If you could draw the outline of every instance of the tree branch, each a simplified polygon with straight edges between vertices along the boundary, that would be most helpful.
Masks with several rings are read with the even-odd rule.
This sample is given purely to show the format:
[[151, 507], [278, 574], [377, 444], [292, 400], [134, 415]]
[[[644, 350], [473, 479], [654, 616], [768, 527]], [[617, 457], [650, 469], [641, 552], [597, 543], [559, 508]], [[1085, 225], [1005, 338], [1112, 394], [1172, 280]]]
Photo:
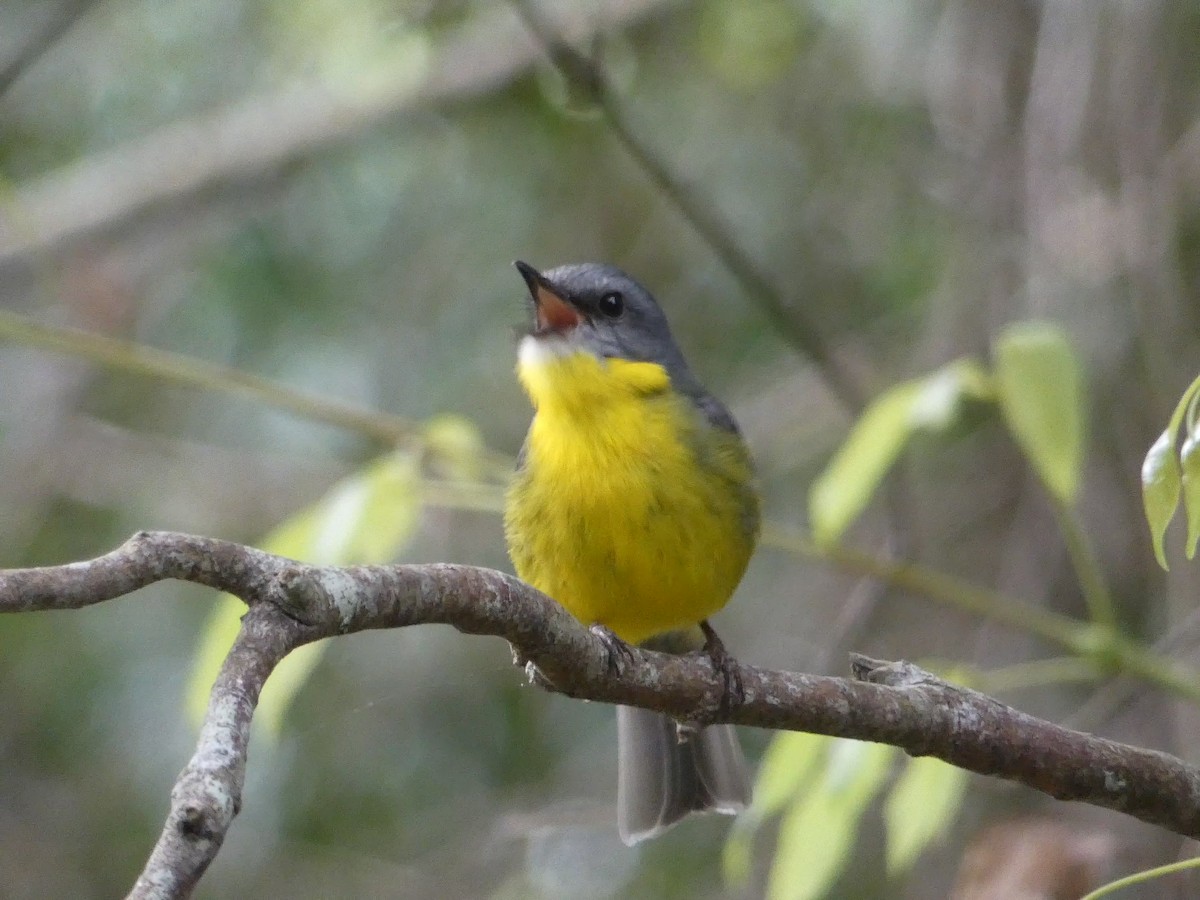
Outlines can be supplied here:
[[137, 900], [188, 897], [219, 850], [234, 817], [240, 810], [252, 716], [262, 689], [269, 675], [288, 652], [305, 643], [303, 626], [266, 604], [259, 604], [245, 616], [238, 635], [216, 679], [195, 752], [173, 787], [170, 808], [162, 833], [129, 896]]
[[475, 567], [446, 564], [318, 568], [228, 542], [180, 534], [142, 532], [112, 552], [94, 560], [53, 567], [0, 571], [0, 613], [79, 608], [112, 599], [166, 578], [190, 581], [237, 594], [251, 607], [214, 687], [195, 753], [175, 784], [164, 830], [130, 896], [140, 898], [187, 897], [216, 854], [240, 805], [251, 719], [263, 684], [277, 663], [298, 646], [318, 639], [365, 630], [437, 623], [451, 625], [464, 633], [496, 635], [509, 641], [520, 658], [533, 664], [550, 688], [568, 696], [656, 709], [688, 722], [724, 721], [766, 728], [796, 730], [892, 744], [914, 755], [931, 755], [973, 772], [1014, 780], [1063, 800], [1079, 800], [1125, 813], [1192, 838], [1200, 838], [1200, 771], [1172, 756], [1076, 732], [1017, 711], [983, 694], [947, 683], [910, 664], [853, 657], [854, 680], [766, 670], [739, 664], [746, 702], [719, 715], [723, 681], [703, 655], [677, 657], [638, 649], [614, 673], [604, 645], [551, 599], [507, 574]]

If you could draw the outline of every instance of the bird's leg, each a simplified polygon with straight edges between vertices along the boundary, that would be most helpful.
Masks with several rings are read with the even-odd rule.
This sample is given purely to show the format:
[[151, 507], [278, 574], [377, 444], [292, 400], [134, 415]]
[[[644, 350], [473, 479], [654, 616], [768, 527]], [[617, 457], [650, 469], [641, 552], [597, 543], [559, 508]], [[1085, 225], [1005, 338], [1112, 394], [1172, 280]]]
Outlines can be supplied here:
[[631, 664], [635, 661], [632, 648], [608, 627], [599, 623], [590, 626], [589, 630], [604, 646], [606, 653], [606, 666], [610, 675], [620, 676], [623, 664]]
[[704, 650], [713, 664], [714, 670], [723, 677], [724, 687], [718, 708], [719, 714], [725, 716], [732, 707], [741, 705], [745, 699], [744, 688], [736, 660], [729, 654], [721, 640], [707, 620], [703, 620], [699, 623], [705, 637]]

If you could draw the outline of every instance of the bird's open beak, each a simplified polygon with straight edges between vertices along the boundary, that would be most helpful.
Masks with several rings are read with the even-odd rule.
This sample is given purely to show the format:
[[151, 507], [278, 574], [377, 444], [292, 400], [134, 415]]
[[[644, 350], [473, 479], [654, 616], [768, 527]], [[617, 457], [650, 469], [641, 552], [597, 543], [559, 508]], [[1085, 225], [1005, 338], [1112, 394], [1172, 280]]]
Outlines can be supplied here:
[[514, 261], [515, 266], [525, 281], [535, 305], [536, 333], [557, 332], [565, 332], [579, 325], [582, 317], [577, 309], [559, 293], [557, 289], [540, 273], [533, 267], [522, 261]]

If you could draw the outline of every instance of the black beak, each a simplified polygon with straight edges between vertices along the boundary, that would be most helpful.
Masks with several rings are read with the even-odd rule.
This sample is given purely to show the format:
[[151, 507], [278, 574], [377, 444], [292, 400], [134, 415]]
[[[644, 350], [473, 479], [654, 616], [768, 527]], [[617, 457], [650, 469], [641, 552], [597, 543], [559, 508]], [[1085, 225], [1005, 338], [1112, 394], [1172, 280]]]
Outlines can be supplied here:
[[535, 305], [536, 333], [556, 332], [560, 333], [568, 331], [580, 324], [582, 317], [579, 311], [563, 295], [561, 291], [533, 267], [522, 261], [515, 261], [514, 265], [526, 283]]
[[549, 289], [549, 287], [538, 271], [532, 266], [525, 262], [517, 259], [513, 264], [526, 283], [532, 295], [536, 296], [537, 290], [539, 286]]

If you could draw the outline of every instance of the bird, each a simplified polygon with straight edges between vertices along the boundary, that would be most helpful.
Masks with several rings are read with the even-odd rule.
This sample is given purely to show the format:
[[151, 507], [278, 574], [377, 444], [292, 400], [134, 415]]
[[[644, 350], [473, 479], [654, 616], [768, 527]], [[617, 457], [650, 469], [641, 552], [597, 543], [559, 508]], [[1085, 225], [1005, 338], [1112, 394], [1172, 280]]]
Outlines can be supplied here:
[[[760, 530], [760, 502], [752, 459], [732, 414], [696, 378], [676, 344], [663, 311], [649, 291], [622, 270], [603, 263], [568, 264], [542, 272], [520, 260], [514, 264], [526, 283], [532, 308], [532, 326], [519, 340], [517, 377], [535, 410], [505, 502], [505, 534], [514, 569], [520, 578], [557, 601], [612, 648], [642, 647], [676, 653], [705, 650], [727, 680], [723, 706], [740, 688], [729, 656], [708, 619], [726, 605], [745, 572]], [[681, 725], [659, 712], [619, 705], [617, 818], [619, 835], [627, 845], [658, 836], [692, 812], [738, 813], [750, 802], [750, 783], [744, 756], [732, 725]]]

